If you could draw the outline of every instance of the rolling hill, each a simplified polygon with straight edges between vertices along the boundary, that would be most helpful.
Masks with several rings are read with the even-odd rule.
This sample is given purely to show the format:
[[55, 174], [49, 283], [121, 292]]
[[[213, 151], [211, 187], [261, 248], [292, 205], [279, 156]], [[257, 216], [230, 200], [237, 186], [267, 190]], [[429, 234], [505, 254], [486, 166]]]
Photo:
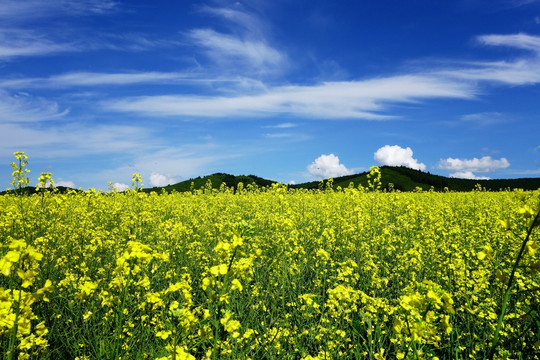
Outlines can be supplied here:
[[[443, 191], [447, 189], [451, 191], [470, 191], [476, 188], [478, 184], [484, 189], [495, 191], [510, 189], [536, 190], [540, 188], [540, 178], [499, 179], [487, 180], [462, 179], [445, 177], [404, 167], [381, 166], [381, 185], [387, 189], [392, 188], [402, 191], [413, 191], [419, 188], [423, 190], [429, 190], [433, 187], [434, 191]], [[252, 175], [244, 175], [238, 176], [222, 173], [217, 173], [203, 177], [199, 177], [163, 187], [145, 188], [146, 192], [155, 191], [159, 192], [163, 189], [168, 192], [173, 191], [183, 192], [203, 188], [211, 183], [212, 188], [219, 188], [223, 185], [237, 189], [238, 183], [242, 182], [244, 186], [251, 184], [260, 187], [268, 186], [277, 182]], [[368, 172], [333, 178], [333, 187], [347, 188], [351, 183], [355, 188], [359, 185], [366, 187], [368, 183]], [[306, 189], [316, 189], [321, 186], [326, 187], [328, 179], [316, 181], [292, 185], [288, 185], [289, 188]]]
[[[436, 191], [472, 191], [479, 185], [484, 189], [492, 191], [511, 189], [536, 190], [540, 188], [540, 178], [497, 179], [487, 180], [462, 179], [446, 177], [404, 167], [380, 166], [382, 189], [393, 189], [401, 191], [414, 191], [420, 189], [426, 191], [432, 188]], [[249, 184], [260, 188], [269, 186], [278, 182], [251, 175], [243, 175], [237, 176], [224, 173], [217, 173], [210, 175], [191, 179], [162, 187], [143, 188], [144, 193], [154, 191], [159, 193], [163, 191], [170, 192], [183, 192], [210, 187], [217, 189], [223, 186], [236, 189], [241, 182], [245, 188]], [[368, 172], [332, 178], [334, 189], [352, 186], [356, 187], [360, 185], [367, 187], [368, 183]], [[314, 181], [286, 186], [293, 189], [317, 189], [321, 187], [326, 188], [328, 184], [328, 179]], [[29, 187], [24, 188], [22, 193], [31, 194], [36, 192], [35, 187]], [[62, 194], [72, 189], [60, 186], [56, 190]], [[0, 195], [5, 194], [3, 190]]]

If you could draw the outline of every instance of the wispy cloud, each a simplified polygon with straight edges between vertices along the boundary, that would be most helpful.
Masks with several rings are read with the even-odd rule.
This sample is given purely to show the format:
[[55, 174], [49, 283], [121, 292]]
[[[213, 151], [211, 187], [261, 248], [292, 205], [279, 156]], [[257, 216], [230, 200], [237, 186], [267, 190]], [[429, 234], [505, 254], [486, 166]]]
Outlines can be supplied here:
[[497, 112], [484, 112], [480, 113], [476, 113], [468, 114], [464, 115], [460, 118], [463, 123], [467, 123], [475, 125], [481, 127], [483, 127], [500, 124], [508, 121], [504, 114]]
[[194, 44], [204, 49], [207, 56], [211, 58], [216, 63], [224, 65], [229, 65], [235, 62], [247, 65], [256, 70], [265, 71], [280, 66], [285, 60], [285, 56], [275, 49], [266, 44], [262, 41], [243, 39], [230, 35], [219, 33], [211, 29], [196, 29], [188, 32], [188, 37], [192, 40]]
[[491, 46], [503, 46], [526, 50], [533, 53], [528, 56], [521, 56], [511, 61], [473, 62], [466, 64], [466, 66], [460, 69], [447, 69], [437, 72], [437, 74], [467, 80], [495, 82], [512, 85], [528, 85], [540, 83], [540, 37], [524, 34], [512, 34], [508, 35], [484, 35], [476, 38], [480, 43]]
[[524, 6], [532, 4], [537, 2], [540, 0], [506, 0], [505, 4], [507, 8], [512, 8]]
[[518, 48], [533, 51], [539, 54], [540, 50], [540, 37], [526, 34], [522, 33], [517, 34], [503, 35], [495, 34], [478, 36], [477, 40], [481, 43], [486, 45], [497, 46], [504, 46]]
[[383, 114], [389, 104], [413, 102], [421, 100], [439, 98], [472, 98], [476, 95], [474, 89], [465, 83], [442, 78], [419, 75], [406, 75], [393, 77], [372, 79], [363, 81], [331, 82], [308, 86], [283, 86], [270, 88], [265, 92], [253, 95], [221, 96], [200, 96], [178, 95], [135, 97], [109, 101], [104, 103], [105, 107], [113, 111], [139, 113], [143, 115], [166, 116], [222, 117], [233, 116], [241, 117], [286, 114], [293, 116], [306, 116], [314, 118], [331, 119], [350, 118], [379, 120], [393, 117]]
[[236, 9], [228, 8], [218, 8], [206, 6], [201, 7], [201, 12], [220, 17], [226, 20], [229, 27], [233, 31], [241, 26], [248, 36], [261, 39], [265, 37], [265, 33], [269, 31], [268, 28], [263, 21], [254, 15], [247, 12]]
[[281, 140], [289, 142], [297, 142], [309, 140], [311, 137], [308, 135], [302, 133], [298, 133], [282, 132], [280, 133], [268, 133], [264, 134], [264, 137], [271, 139]]
[[75, 2], [68, 0], [50, 0], [46, 1], [40, 0], [27, 0], [23, 1], [17, 0], [3, 0], [0, 7], [0, 18], [4, 24], [7, 22], [14, 23], [25, 22], [33, 19], [54, 16], [59, 14], [75, 16], [94, 14], [102, 14], [111, 12], [118, 9], [118, 2], [107, 0], [80, 0]]
[[270, 31], [264, 20], [254, 14], [247, 11], [228, 7], [216, 8], [203, 6], [200, 12], [218, 17], [223, 20], [223, 25], [230, 30], [226, 32], [219, 32], [211, 28], [195, 28], [186, 32], [186, 38], [189, 43], [202, 50], [205, 56], [211, 60], [210, 67], [218, 66], [221, 72], [226, 71], [230, 73], [256, 73], [260, 74], [281, 73], [287, 65], [288, 60], [286, 54], [270, 44], [268, 37]]
[[34, 122], [58, 119], [65, 115], [70, 111], [67, 109], [61, 110], [56, 102], [50, 101], [42, 98], [30, 96], [29, 94], [24, 93], [20, 93], [12, 95], [5, 91], [0, 89], [0, 123], [15, 123]]
[[[40, 0], [2, 0], [0, 7], [0, 60], [10, 60], [17, 57], [42, 56], [68, 52], [79, 52], [103, 49], [125, 51], [144, 51], [158, 47], [178, 45], [178, 40], [152, 39], [141, 34], [131, 33], [104, 33], [94, 29], [90, 31], [81, 27], [75, 19], [85, 16], [106, 16], [122, 11], [118, 2], [109, 0], [83, 0], [79, 1], [59, 0], [44, 1]], [[57, 19], [61, 19], [64, 23], [60, 26], [54, 25]]]
[[275, 125], [264, 126], [263, 128], [284, 129], [287, 129], [292, 128], [297, 126], [298, 125], [293, 123], [287, 122], [286, 123], [282, 123]]
[[23, 149], [29, 153], [42, 153], [46, 148], [46, 155], [59, 157], [63, 158], [95, 154], [111, 154], [130, 153], [135, 154], [143, 149], [147, 150], [157, 146], [158, 142], [149, 133], [149, 129], [132, 126], [109, 125], [89, 126], [82, 124], [63, 124], [52, 127], [46, 126], [28, 126], [28, 124], [18, 124], [0, 123], [0, 153], [7, 154]]
[[7, 88], [59, 88], [70, 87], [93, 86], [124, 85], [131, 85], [145, 83], [167, 83], [184, 81], [204, 81], [204, 79], [199, 79], [196, 74], [173, 72], [148, 72], [126, 73], [104, 73], [82, 72], [69, 73], [42, 78], [0, 79], [0, 87]]
[[54, 53], [73, 51], [79, 51], [72, 43], [55, 41], [48, 38], [44, 35], [39, 34], [33, 31], [16, 29], [0, 29], [0, 60], [23, 56], [47, 55]]

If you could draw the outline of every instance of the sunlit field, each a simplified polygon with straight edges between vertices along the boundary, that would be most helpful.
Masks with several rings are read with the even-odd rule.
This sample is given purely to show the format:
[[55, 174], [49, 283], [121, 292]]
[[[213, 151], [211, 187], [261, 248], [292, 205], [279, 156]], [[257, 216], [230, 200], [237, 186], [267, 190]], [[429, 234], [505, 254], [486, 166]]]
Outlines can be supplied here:
[[421, 192], [411, 193], [377, 191], [377, 170], [373, 168], [370, 188], [291, 190], [282, 185], [259, 189], [249, 186], [232, 189], [202, 189], [184, 193], [161, 194], [136, 191], [141, 179], [135, 177], [134, 188], [123, 193], [86, 191], [63, 194], [43, 190], [30, 196], [12, 192], [0, 198], [0, 348], [5, 359], [438, 359], [539, 359], [540, 346], [540, 264], [537, 254], [539, 193], [518, 191], [454, 193]]

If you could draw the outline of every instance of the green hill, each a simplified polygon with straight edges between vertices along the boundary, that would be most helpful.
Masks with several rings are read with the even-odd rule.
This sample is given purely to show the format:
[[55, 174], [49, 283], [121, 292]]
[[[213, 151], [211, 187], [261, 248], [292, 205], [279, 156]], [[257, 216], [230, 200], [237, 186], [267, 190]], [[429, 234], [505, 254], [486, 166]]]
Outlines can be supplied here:
[[[391, 188], [402, 191], [413, 191], [419, 188], [426, 191], [432, 188], [436, 191], [443, 191], [447, 189], [451, 191], [472, 191], [479, 185], [484, 189], [495, 191], [510, 189], [536, 190], [540, 188], [540, 178], [499, 179], [487, 180], [462, 179], [446, 177], [404, 167], [381, 166], [380, 170], [382, 186], [385, 190]], [[155, 191], [159, 192], [163, 189], [168, 192], [175, 190], [181, 192], [204, 188], [211, 181], [212, 188], [218, 189], [223, 185], [236, 189], [240, 181], [246, 186], [250, 184], [260, 187], [268, 186], [277, 182], [252, 175], [244, 175], [238, 176], [221, 173], [217, 173], [203, 177], [199, 177], [163, 187], [146, 188], [144, 191]], [[361, 186], [368, 187], [368, 171], [363, 173], [333, 178], [333, 186], [344, 188], [349, 187], [351, 183], [355, 187]], [[289, 188], [304, 189], [317, 189], [322, 186], [327, 187], [328, 179], [320, 181], [315, 181], [292, 185], [288, 185]]]
[[[432, 188], [436, 191], [443, 191], [447, 189], [451, 191], [470, 191], [476, 188], [478, 184], [487, 190], [496, 191], [507, 189], [514, 189], [535, 190], [540, 188], [540, 178], [501, 179], [487, 180], [477, 180], [450, 178], [404, 167], [381, 166], [381, 184], [384, 189], [391, 188], [402, 191], [413, 191], [417, 189], [428, 190]], [[236, 189], [241, 181], [245, 187], [250, 184], [260, 187], [265, 187], [277, 182], [252, 175], [242, 175], [238, 176], [222, 173], [217, 173], [207, 176], [199, 177], [163, 187], [146, 188], [142, 190], [148, 192], [154, 191], [159, 192], [163, 190], [169, 192], [173, 191], [183, 192], [207, 187], [210, 180], [212, 188], [217, 189], [223, 186]], [[344, 188], [349, 187], [351, 183], [355, 187], [361, 186], [368, 187], [368, 171], [363, 173], [333, 178], [333, 186]], [[292, 185], [288, 185], [289, 188], [304, 189], [317, 189], [322, 186], [327, 187], [328, 179], [320, 181], [315, 181]]]
[[[487, 180], [478, 180], [451, 178], [432, 174], [425, 172], [404, 167], [380, 166], [382, 189], [392, 189], [403, 191], [413, 191], [419, 188], [425, 191], [432, 188], [436, 191], [471, 191], [479, 185], [484, 189], [494, 191], [509, 189], [535, 190], [540, 188], [540, 178], [499, 179]], [[252, 175], [242, 175], [238, 176], [222, 173], [216, 173], [211, 175], [191, 179], [163, 187], [145, 188], [141, 191], [150, 192], [174, 191], [183, 192], [205, 188], [210, 185], [215, 189], [225, 186], [236, 190], [240, 181], [245, 188], [249, 184], [259, 187], [267, 187], [277, 182]], [[348, 188], [351, 183], [355, 187], [361, 186], [368, 187], [368, 171], [363, 173], [333, 178], [333, 187]], [[326, 188], [328, 184], [328, 179], [320, 181], [315, 181], [292, 185], [288, 185], [289, 188], [304, 189], [317, 189], [321, 187]], [[28, 187], [22, 190], [26, 194], [31, 194], [35, 192], [35, 187]], [[58, 187], [57, 192], [66, 193], [70, 188]], [[0, 195], [7, 192], [3, 191]]]
[[180, 182], [175, 184], [162, 187], [145, 188], [143, 191], [148, 192], [155, 191], [160, 193], [163, 189], [168, 192], [174, 191], [181, 192], [190, 191], [194, 189], [199, 189], [204, 188], [210, 183], [213, 189], [218, 189], [223, 185], [237, 189], [239, 183], [241, 182], [245, 187], [249, 184], [258, 186], [259, 187], [265, 187], [277, 182], [252, 175], [242, 175], [238, 176], [222, 173], [217, 173], [203, 177], [199, 177]]
[[[383, 166], [380, 168], [382, 188], [388, 189], [392, 186], [394, 189], [402, 191], [412, 191], [418, 188], [424, 190], [428, 190], [432, 188], [436, 191], [443, 191], [447, 189], [451, 191], [470, 191], [474, 189], [479, 185], [486, 190], [497, 191], [507, 189], [514, 189], [535, 190], [540, 188], [540, 178], [499, 179], [487, 180], [464, 179], [452, 178], [436, 175], [425, 172], [404, 167]], [[338, 186], [343, 188], [347, 187], [352, 183], [354, 187], [362, 186], [367, 187], [368, 183], [367, 172], [363, 173], [333, 178], [334, 189]], [[320, 181], [315, 181], [291, 186], [298, 188], [317, 189], [320, 185]], [[323, 186], [326, 186], [328, 180], [323, 180]]]

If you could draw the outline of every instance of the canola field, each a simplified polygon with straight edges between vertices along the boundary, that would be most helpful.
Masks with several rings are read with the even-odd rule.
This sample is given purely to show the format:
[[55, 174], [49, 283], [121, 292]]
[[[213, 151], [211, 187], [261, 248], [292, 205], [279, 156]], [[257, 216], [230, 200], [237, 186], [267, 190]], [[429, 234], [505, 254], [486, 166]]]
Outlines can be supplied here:
[[540, 192], [521, 191], [454, 193], [421, 192], [411, 193], [377, 191], [375, 176], [372, 188], [325, 189], [314, 191], [288, 189], [283, 184], [264, 189], [202, 189], [187, 193], [159, 194], [129, 190], [124, 193], [87, 191], [62, 194], [44, 191], [28, 197], [14, 192], [0, 197], [0, 346], [4, 359], [455, 359], [538, 359], [540, 350], [540, 286], [537, 227]]

